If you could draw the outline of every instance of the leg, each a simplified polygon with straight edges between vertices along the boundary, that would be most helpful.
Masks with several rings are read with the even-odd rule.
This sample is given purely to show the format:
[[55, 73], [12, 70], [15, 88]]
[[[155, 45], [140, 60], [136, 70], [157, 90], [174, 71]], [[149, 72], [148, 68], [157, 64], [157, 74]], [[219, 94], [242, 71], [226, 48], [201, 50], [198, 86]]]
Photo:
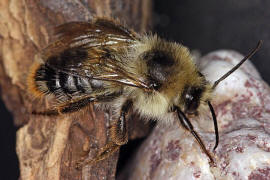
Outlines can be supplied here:
[[194, 129], [192, 124], [191, 124], [189, 120], [181, 110], [177, 107], [174, 108], [176, 109], [181, 125], [193, 135], [199, 144], [201, 148], [204, 152], [209, 158], [210, 159], [210, 163], [213, 165], [215, 164], [213, 159], [211, 155], [207, 150], [201, 139]]
[[94, 159], [88, 159], [81, 161], [76, 162], [76, 169], [81, 169], [83, 166], [88, 165], [94, 164], [105, 159], [109, 157], [118, 150], [121, 146], [114, 143], [115, 142], [110, 141], [110, 142], [106, 144], [103, 148], [101, 148]]
[[36, 115], [56, 116], [62, 114], [70, 113], [75, 112], [88, 105], [92, 102], [93, 102], [93, 99], [91, 97], [87, 97], [87, 98], [80, 99], [73, 102], [69, 102], [54, 109], [50, 109], [42, 112], [33, 111], [32, 113]]
[[92, 159], [86, 160], [83, 162], [81, 162], [77, 163], [77, 168], [79, 168], [84, 165], [89, 164], [94, 164], [109, 157], [121, 147], [121, 145], [123, 145], [127, 143], [128, 139], [128, 129], [127, 125], [128, 123], [126, 119], [126, 115], [131, 107], [132, 105], [132, 101], [128, 100], [124, 103], [124, 104], [121, 109], [120, 116], [115, 122], [114, 121], [110, 130], [111, 141], [107, 143], [104, 147], [100, 149], [95, 159]]
[[210, 102], [211, 101], [208, 101], [208, 105], [211, 112], [214, 124], [215, 133], [216, 137], [216, 143], [213, 149], [214, 151], [216, 149], [219, 143], [219, 134], [217, 121], [214, 109]]
[[131, 107], [132, 106], [132, 102], [129, 100], [127, 100], [124, 104], [121, 109], [120, 116], [117, 120], [113, 122], [112, 126], [110, 129], [111, 140], [116, 144], [118, 145], [122, 145], [127, 143], [128, 139], [128, 123], [126, 119], [126, 115]]

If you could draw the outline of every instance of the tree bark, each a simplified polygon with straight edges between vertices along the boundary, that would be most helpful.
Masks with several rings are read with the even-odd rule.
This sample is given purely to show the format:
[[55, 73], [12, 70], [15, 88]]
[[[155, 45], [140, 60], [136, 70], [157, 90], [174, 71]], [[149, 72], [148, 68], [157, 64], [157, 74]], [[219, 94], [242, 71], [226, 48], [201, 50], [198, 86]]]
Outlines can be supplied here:
[[[100, 16], [115, 17], [127, 23], [128, 26], [134, 29], [138, 32], [142, 32], [148, 29], [151, 19], [151, 0], [44, 0], [1, 0], [0, 5], [0, 75], [1, 95], [7, 107], [13, 114], [15, 126], [21, 126], [17, 133], [17, 140], [16, 148], [20, 166], [20, 179], [35, 179], [114, 179], [115, 175], [118, 153], [103, 161], [92, 166], [86, 166], [81, 170], [76, 170], [75, 165], [76, 161], [87, 158], [94, 158], [98, 149], [106, 144], [108, 128], [110, 117], [110, 112], [95, 111], [92, 105], [88, 111], [67, 116], [61, 116], [54, 118], [31, 115], [31, 111], [35, 109], [46, 109], [50, 101], [45, 100], [41, 102], [33, 99], [26, 91], [26, 80], [27, 74], [37, 52], [48, 45], [48, 43], [52, 40], [53, 28], [58, 25], [71, 21], [89, 21], [95, 16]], [[147, 131], [143, 129], [142, 124], [133, 118], [130, 122], [130, 127], [131, 131], [130, 138], [143, 137]]]

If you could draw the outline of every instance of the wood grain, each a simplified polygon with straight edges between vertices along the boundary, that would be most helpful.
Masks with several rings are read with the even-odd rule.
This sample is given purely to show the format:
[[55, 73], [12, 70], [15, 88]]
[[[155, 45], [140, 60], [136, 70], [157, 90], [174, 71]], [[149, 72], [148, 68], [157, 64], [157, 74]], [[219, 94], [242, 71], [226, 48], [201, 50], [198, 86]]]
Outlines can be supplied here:
[[[91, 105], [88, 111], [68, 116], [61, 116], [54, 118], [39, 116], [33, 116], [30, 112], [34, 109], [45, 109], [50, 102], [46, 100], [42, 101], [34, 100], [26, 91], [26, 78], [29, 68], [33, 61], [36, 53], [46, 46], [52, 40], [53, 28], [58, 25], [72, 21], [89, 21], [95, 16], [107, 16], [118, 18], [126, 22], [128, 26], [139, 32], [143, 32], [150, 28], [151, 14], [151, 0], [43, 0], [1, 0], [0, 5], [0, 75], [1, 95], [8, 109], [12, 112], [14, 119], [14, 124], [20, 127], [17, 133], [16, 148], [20, 165], [20, 177], [22, 180], [41, 179], [115, 179], [115, 175], [118, 153], [104, 161], [92, 166], [86, 166], [81, 170], [76, 170], [74, 166], [76, 161], [81, 159], [94, 157], [98, 148], [104, 146], [107, 140], [107, 135], [110, 116], [110, 112], [95, 111]], [[130, 119], [131, 138], [146, 136], [147, 128], [134, 118]]]

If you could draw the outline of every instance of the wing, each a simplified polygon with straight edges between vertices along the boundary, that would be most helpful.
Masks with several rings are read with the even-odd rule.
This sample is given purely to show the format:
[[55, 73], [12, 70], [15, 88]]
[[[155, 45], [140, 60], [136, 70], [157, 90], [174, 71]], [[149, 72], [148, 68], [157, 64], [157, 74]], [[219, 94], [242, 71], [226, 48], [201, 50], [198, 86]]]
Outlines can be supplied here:
[[123, 51], [123, 47], [133, 46], [139, 39], [137, 34], [114, 21], [105, 19], [98, 19], [91, 23], [81, 22], [73, 22], [62, 25], [56, 28], [57, 40], [46, 48], [45, 48], [41, 54], [41, 58], [45, 60], [45, 64], [54, 69], [71, 75], [106, 81], [110, 81], [130, 86], [138, 87], [144, 89], [150, 89], [150, 87], [145, 80], [126, 70], [125, 63], [115, 56]]

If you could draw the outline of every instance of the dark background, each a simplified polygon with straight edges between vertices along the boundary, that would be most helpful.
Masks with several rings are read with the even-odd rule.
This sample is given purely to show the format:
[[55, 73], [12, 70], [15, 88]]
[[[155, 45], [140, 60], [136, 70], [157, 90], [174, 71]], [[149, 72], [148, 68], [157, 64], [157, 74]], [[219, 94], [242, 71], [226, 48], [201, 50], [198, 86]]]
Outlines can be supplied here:
[[252, 59], [252, 61], [255, 65], [265, 81], [270, 82], [269, 72], [270, 58], [270, 5], [270, 1], [264, 0], [259, 0], [255, 1], [251, 0], [228, 0], [224, 1], [208, 0], [199, 1], [191, 0], [172, 0], [168, 1], [158, 0], [156, 2], [154, 18], [155, 26], [155, 30], [162, 36], [168, 39], [182, 43], [191, 49], [198, 49], [203, 55], [209, 52], [219, 49], [233, 49], [245, 55], [253, 48], [256, 46], [259, 40], [263, 40], [264, 43], [261, 49]]
[[[228, 0], [224, 1], [208, 0], [199, 1], [191, 0], [155, 0], [154, 13], [154, 31], [165, 38], [182, 43], [192, 49], [197, 49], [201, 51], [202, 55], [217, 49], [234, 49], [246, 55], [253, 47], [255, 47], [259, 39], [264, 40], [263, 48], [251, 59], [264, 79], [269, 83], [270, 79], [269, 72], [270, 74], [270, 50], [269, 52], [270, 45], [270, 1], [266, 0]], [[2, 145], [0, 149], [0, 164], [1, 166], [0, 179], [18, 179], [19, 173], [18, 166], [18, 162], [15, 151], [15, 135], [16, 129], [12, 123], [12, 116], [6, 109], [1, 100], [0, 103], [0, 115], [1, 119], [0, 132], [0, 140]], [[130, 148], [126, 147], [121, 154], [127, 154]], [[131, 143], [131, 147], [134, 148], [134, 144]]]

